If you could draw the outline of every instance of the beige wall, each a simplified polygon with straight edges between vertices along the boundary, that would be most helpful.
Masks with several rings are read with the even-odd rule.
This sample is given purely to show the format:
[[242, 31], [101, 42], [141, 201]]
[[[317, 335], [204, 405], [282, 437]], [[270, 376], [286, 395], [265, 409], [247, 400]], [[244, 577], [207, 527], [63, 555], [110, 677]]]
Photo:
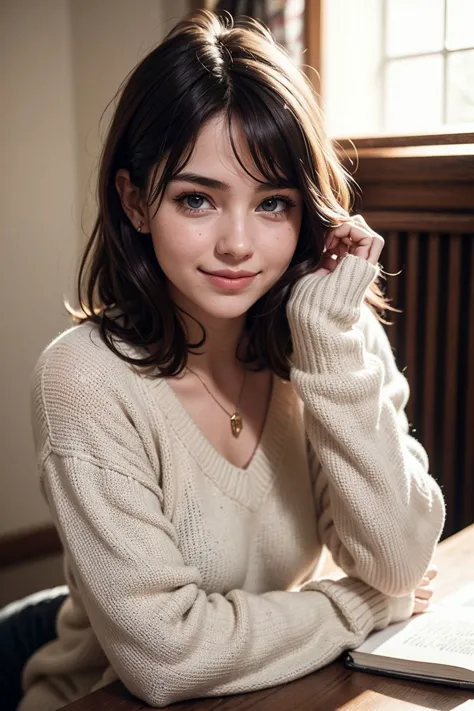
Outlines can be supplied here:
[[0, 15], [0, 65], [2, 69], [0, 135], [0, 153], [2, 160], [0, 176], [0, 219], [1, 259], [0, 263], [1, 325], [0, 374], [1, 381], [0, 458], [1, 495], [0, 504], [0, 534], [48, 519], [47, 511], [38, 493], [29, 422], [29, 378], [35, 361], [46, 342], [67, 325], [61, 302], [69, 281], [70, 269], [77, 247], [76, 219], [77, 169], [71, 40], [68, 3], [61, 0], [38, 2], [23, 0], [2, 0]]
[[80, 198], [83, 209], [83, 222], [85, 227], [90, 226], [94, 212], [94, 202], [91, 190], [95, 184], [98, 155], [103, 137], [112, 113], [113, 106], [108, 109], [101, 121], [101, 115], [114, 96], [119, 86], [136, 63], [150, 51], [188, 10], [189, 0], [97, 0], [70, 0], [72, 31], [72, 48], [74, 72], [74, 93], [76, 106], [77, 146]]
[[[187, 10], [188, 0], [38, 0], [0, 0], [0, 64], [2, 68], [0, 126], [0, 154], [2, 158], [0, 174], [0, 294], [1, 298], [0, 363], [1, 395], [0, 426], [0, 535], [50, 521], [48, 511], [39, 494], [29, 420], [29, 377], [40, 352], [55, 335], [69, 326], [62, 304], [63, 295], [71, 293], [76, 258], [84, 240], [80, 227], [83, 202], [88, 191], [93, 190], [96, 164], [100, 144], [99, 123], [100, 116], [126, 74]], [[94, 201], [89, 200], [82, 219], [86, 227], [92, 223]]]

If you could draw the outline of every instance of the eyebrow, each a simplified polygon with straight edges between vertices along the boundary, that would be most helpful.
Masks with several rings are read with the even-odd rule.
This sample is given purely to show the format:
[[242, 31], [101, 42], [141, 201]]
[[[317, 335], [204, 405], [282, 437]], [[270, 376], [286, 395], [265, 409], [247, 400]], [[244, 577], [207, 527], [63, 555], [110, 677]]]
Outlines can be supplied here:
[[[212, 178], [188, 172], [186, 173], [181, 173], [173, 177], [170, 182], [185, 181], [213, 189], [225, 191], [230, 191], [231, 187], [228, 183]], [[284, 185], [280, 183], [262, 182], [257, 189], [257, 192], [263, 192], [269, 190], [280, 189], [284, 188], [288, 189], [292, 189], [292, 186]]]

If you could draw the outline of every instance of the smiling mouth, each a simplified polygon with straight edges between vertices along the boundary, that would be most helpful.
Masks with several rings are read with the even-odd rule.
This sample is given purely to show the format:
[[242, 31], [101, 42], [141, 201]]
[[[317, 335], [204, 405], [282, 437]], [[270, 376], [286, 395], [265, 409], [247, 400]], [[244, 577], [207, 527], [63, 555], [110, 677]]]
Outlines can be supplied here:
[[[210, 282], [221, 289], [228, 290], [237, 290], [242, 289], [250, 285], [256, 277], [258, 273], [241, 272], [245, 276], [239, 276], [239, 272], [235, 272], [233, 276], [225, 276], [221, 273], [213, 273], [200, 270], [201, 272], [206, 278]], [[232, 272], [224, 272], [224, 274], [232, 274]]]

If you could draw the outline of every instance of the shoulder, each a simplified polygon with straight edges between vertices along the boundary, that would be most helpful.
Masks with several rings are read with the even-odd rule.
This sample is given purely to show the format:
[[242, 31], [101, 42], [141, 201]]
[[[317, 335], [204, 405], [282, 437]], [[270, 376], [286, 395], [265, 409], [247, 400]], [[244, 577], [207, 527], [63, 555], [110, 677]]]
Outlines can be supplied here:
[[119, 382], [125, 377], [129, 368], [128, 364], [111, 351], [103, 341], [95, 324], [85, 323], [62, 333], [49, 344], [38, 359], [32, 375], [32, 391], [38, 390], [45, 399], [63, 399], [79, 391], [87, 393], [90, 398], [99, 391], [103, 392], [108, 385]]
[[78, 326], [73, 327], [59, 334], [43, 351], [36, 365], [34, 373], [46, 374], [51, 366], [63, 368], [72, 368], [85, 371], [93, 373], [117, 359], [103, 341], [95, 324], [86, 322]]
[[31, 382], [31, 403], [33, 427], [37, 452], [46, 454], [50, 449], [67, 454], [84, 454], [92, 456], [101, 436], [110, 442], [128, 437], [131, 429], [130, 424], [140, 416], [139, 398], [136, 391], [138, 375], [133, 367], [111, 351], [102, 340], [97, 325], [85, 323], [61, 334], [44, 350], [35, 367]]

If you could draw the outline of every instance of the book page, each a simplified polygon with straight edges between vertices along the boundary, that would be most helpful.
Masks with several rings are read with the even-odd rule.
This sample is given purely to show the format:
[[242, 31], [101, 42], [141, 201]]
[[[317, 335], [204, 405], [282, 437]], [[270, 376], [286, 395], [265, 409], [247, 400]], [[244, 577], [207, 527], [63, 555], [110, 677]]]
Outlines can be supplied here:
[[474, 671], [474, 607], [465, 606], [445, 607], [440, 606], [436, 609], [415, 616], [404, 622], [372, 635], [356, 650], [360, 652], [372, 653], [379, 656], [457, 666]]

